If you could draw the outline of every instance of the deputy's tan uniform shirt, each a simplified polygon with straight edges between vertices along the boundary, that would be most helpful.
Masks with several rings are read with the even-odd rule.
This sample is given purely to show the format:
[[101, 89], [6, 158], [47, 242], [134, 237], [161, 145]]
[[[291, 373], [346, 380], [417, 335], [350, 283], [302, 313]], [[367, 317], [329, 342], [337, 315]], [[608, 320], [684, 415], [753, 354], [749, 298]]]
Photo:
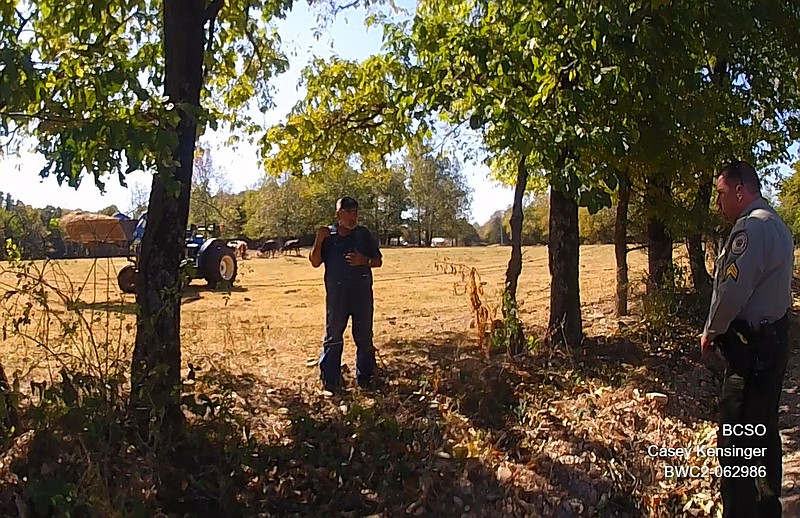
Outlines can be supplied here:
[[794, 263], [794, 245], [791, 232], [764, 198], [759, 198], [748, 206], [736, 222], [723, 249], [715, 262], [714, 273], [714, 287], [710, 309], [704, 331], [710, 340], [726, 332], [731, 322], [737, 317], [747, 321], [757, 330], [760, 322], [765, 319], [772, 323], [784, 316], [791, 305], [791, 286]]

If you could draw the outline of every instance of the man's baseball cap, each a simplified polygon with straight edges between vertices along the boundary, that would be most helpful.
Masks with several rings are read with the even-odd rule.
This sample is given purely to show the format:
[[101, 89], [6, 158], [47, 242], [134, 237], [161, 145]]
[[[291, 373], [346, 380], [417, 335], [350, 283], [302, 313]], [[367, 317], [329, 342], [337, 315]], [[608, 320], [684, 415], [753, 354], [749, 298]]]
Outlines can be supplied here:
[[337, 199], [336, 206], [336, 211], [343, 210], [358, 210], [358, 202], [354, 198], [347, 196]]

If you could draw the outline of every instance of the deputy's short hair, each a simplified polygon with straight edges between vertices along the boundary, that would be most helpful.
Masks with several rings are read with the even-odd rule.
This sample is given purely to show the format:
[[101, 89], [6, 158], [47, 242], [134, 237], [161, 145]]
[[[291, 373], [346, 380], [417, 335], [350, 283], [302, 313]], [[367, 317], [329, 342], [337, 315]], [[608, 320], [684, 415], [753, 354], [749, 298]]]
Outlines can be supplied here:
[[761, 193], [761, 184], [759, 176], [752, 165], [747, 162], [738, 160], [733, 160], [723, 168], [720, 174], [727, 180], [729, 184], [735, 185], [738, 184], [743, 186], [753, 193]]

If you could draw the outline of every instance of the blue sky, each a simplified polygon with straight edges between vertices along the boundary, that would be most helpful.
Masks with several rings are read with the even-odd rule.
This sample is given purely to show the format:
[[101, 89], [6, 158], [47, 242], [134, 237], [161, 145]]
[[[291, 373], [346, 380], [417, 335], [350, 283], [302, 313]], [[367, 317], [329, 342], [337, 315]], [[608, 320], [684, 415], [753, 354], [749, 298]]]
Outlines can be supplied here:
[[[274, 80], [276, 108], [264, 114], [262, 123], [266, 126], [282, 121], [295, 103], [303, 97], [305, 91], [298, 87], [300, 72], [312, 56], [325, 57], [335, 54], [342, 58], [362, 59], [380, 50], [382, 33], [379, 27], [364, 28], [364, 10], [353, 10], [340, 14], [334, 22], [325, 29], [318, 41], [313, 35], [313, 28], [317, 26], [316, 13], [304, 2], [297, 2], [293, 11], [277, 25], [286, 53], [290, 60], [290, 70]], [[45, 163], [40, 156], [27, 153], [21, 156], [0, 158], [0, 191], [11, 193], [14, 198], [36, 207], [51, 205], [72, 209], [96, 211], [113, 204], [124, 211], [132, 207], [132, 190], [149, 191], [150, 177], [144, 173], [134, 173], [127, 178], [130, 189], [122, 188], [115, 178], [108, 178], [105, 196], [100, 192], [88, 176], [77, 190], [59, 186], [54, 177], [42, 179], [37, 175]], [[240, 144], [236, 150], [225, 146], [226, 135], [205, 134], [201, 140], [212, 149], [214, 164], [225, 173], [229, 185], [238, 192], [256, 184], [263, 175], [257, 164], [257, 147]], [[481, 164], [466, 163], [464, 169], [473, 192], [472, 220], [483, 223], [497, 210], [504, 209], [513, 202], [513, 190], [488, 179], [488, 169]], [[399, 2], [405, 7], [412, 6], [416, 3], [407, 0]]]

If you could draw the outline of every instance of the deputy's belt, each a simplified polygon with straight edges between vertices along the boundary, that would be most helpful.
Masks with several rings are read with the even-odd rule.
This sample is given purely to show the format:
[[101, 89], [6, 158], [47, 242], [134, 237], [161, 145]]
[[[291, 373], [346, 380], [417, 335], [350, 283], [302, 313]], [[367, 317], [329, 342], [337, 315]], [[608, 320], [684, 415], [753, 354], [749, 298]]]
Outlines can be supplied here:
[[741, 319], [735, 319], [731, 324], [727, 332], [719, 337], [717, 341], [721, 351], [733, 370], [745, 377], [756, 375], [761, 371], [766, 359], [771, 353], [771, 345], [775, 343], [781, 333], [787, 329], [789, 325], [788, 313], [776, 321], [771, 323], [766, 320], [762, 320], [756, 332], [750, 323]]

